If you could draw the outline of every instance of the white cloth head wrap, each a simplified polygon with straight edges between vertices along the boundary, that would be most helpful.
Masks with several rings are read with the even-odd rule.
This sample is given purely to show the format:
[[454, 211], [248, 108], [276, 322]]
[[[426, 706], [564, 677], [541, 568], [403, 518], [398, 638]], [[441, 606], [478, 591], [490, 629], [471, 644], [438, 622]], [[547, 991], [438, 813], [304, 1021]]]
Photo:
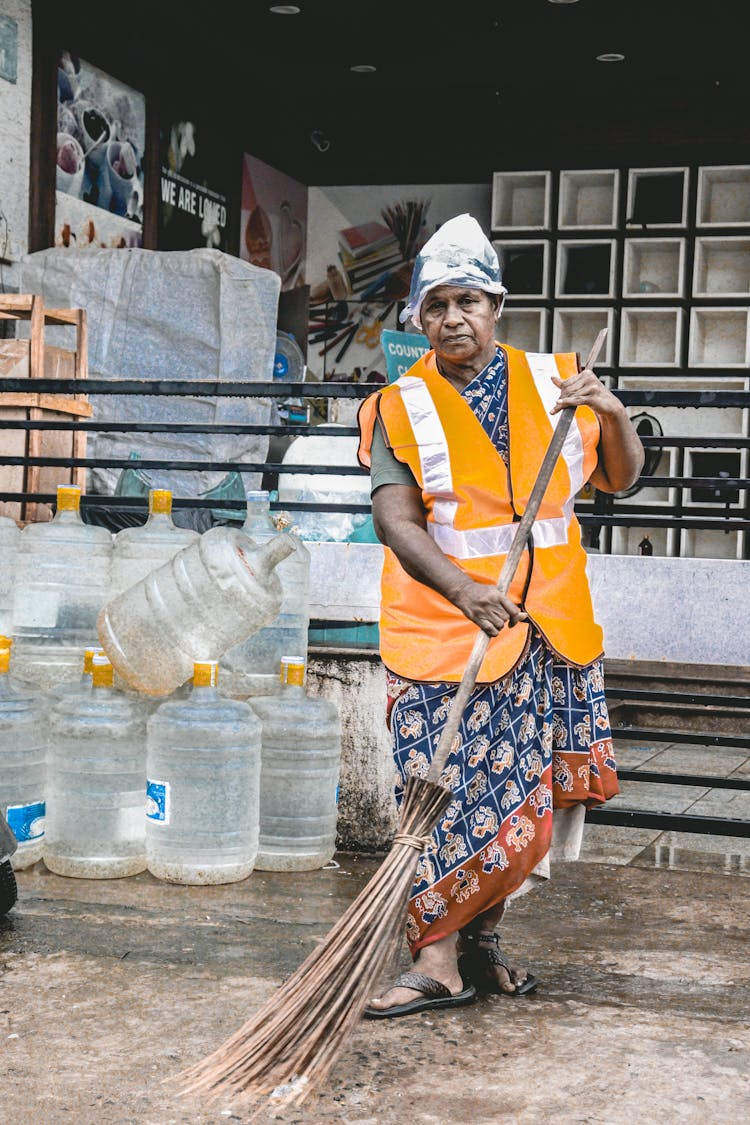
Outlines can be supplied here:
[[421, 330], [420, 308], [428, 292], [438, 286], [445, 285], [479, 289], [494, 294], [505, 295], [507, 290], [502, 283], [497, 254], [476, 220], [467, 212], [444, 222], [427, 242], [417, 256], [412, 277], [408, 302], [400, 314], [402, 324], [410, 317], [417, 328]]

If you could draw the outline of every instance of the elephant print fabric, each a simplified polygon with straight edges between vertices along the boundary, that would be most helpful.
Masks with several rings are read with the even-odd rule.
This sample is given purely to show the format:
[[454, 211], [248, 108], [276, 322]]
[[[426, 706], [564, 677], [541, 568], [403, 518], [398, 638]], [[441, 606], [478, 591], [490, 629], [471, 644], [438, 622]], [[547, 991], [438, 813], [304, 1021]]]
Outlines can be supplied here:
[[[433, 833], [431, 846], [420, 859], [410, 900], [407, 935], [413, 956], [424, 945], [457, 931], [477, 915], [516, 891], [551, 847], [553, 809], [583, 803], [589, 807], [602, 803], [619, 792], [600, 660], [585, 668], [576, 668], [555, 657], [538, 632], [532, 631], [525, 655], [510, 675], [495, 683], [477, 686], [469, 700], [441, 781], [455, 794]], [[388, 718], [394, 741], [394, 758], [398, 775], [396, 797], [399, 804], [409, 775], [425, 777], [458, 684], [414, 682], [387, 674]]]

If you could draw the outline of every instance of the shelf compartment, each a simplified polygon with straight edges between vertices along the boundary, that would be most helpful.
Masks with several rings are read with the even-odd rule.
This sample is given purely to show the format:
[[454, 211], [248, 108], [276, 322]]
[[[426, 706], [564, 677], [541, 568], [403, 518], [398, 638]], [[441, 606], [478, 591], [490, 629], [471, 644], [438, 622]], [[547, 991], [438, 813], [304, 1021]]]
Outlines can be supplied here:
[[672, 529], [657, 527], [640, 528], [634, 527], [612, 527], [611, 553], [617, 555], [636, 555], [640, 554], [639, 545], [646, 535], [651, 542], [653, 547], [653, 555], [657, 557], [673, 557], [675, 553], [676, 536]]
[[626, 238], [624, 246], [623, 279], [623, 296], [647, 299], [654, 295], [673, 297], [682, 297], [684, 284], [685, 239]]
[[750, 225], [750, 165], [725, 165], [723, 166], [701, 167], [698, 173], [698, 185], [696, 219], [696, 225], [700, 227]]
[[700, 297], [746, 297], [750, 291], [750, 238], [736, 237], [723, 238], [711, 237], [697, 237], [695, 243], [695, 252], [693, 282], [693, 295]]
[[548, 296], [550, 265], [550, 240], [496, 240], [492, 243], [498, 255], [503, 283], [509, 290], [509, 297], [519, 296], [544, 298]]
[[[723, 475], [734, 478], [747, 476], [747, 450], [707, 450], [703, 448], [685, 448], [684, 476], [688, 477], [719, 477]], [[686, 508], [691, 508], [708, 506], [717, 508], [719, 513], [726, 510], [728, 504], [736, 516], [744, 503], [745, 492], [737, 488], [708, 487], [696, 485], [682, 488], [682, 502]]]
[[619, 172], [615, 169], [603, 170], [560, 171], [559, 190], [558, 228], [562, 230], [577, 229], [615, 229], [617, 222], [619, 191]]
[[623, 308], [621, 314], [620, 366], [657, 367], [677, 367], [680, 361], [684, 314], [680, 308]]
[[595, 309], [589, 308], [559, 308], [554, 310], [553, 323], [553, 351], [558, 352], [579, 351], [584, 358], [602, 327], [608, 329], [603, 355], [597, 362], [596, 368], [612, 365], [612, 335], [614, 320], [614, 310], [610, 308]]
[[555, 297], [613, 297], [615, 284], [616, 250], [615, 240], [559, 240], [558, 245]]
[[493, 230], [515, 229], [520, 230], [548, 230], [550, 226], [551, 204], [551, 171], [497, 172], [493, 174], [492, 195], [492, 217], [491, 224]]
[[626, 224], [646, 227], [686, 226], [688, 186], [688, 167], [683, 167], [629, 169], [626, 211]]
[[511, 308], [506, 304], [497, 326], [496, 336], [499, 340], [524, 351], [541, 352], [548, 350], [548, 311], [544, 310]]
[[743, 308], [718, 307], [710, 308], [695, 308], [691, 308], [690, 328], [690, 339], [688, 365], [692, 367], [746, 367], [750, 362], [749, 332], [750, 310]]
[[705, 529], [701, 530], [683, 530], [681, 541], [680, 557], [716, 559], [742, 559], [744, 555], [744, 545], [745, 533], [736, 531], [724, 532], [717, 530]]

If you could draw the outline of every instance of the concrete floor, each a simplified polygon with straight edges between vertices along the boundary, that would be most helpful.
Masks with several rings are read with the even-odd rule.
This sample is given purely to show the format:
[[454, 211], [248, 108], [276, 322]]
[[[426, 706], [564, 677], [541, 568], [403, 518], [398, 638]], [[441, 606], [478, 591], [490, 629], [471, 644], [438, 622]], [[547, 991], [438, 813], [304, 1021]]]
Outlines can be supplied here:
[[[633, 865], [632, 858], [608, 863], [605, 833], [629, 831], [600, 827], [585, 860], [556, 867], [551, 883], [515, 904], [504, 921], [506, 949], [542, 979], [537, 994], [518, 1000], [491, 996], [464, 1010], [363, 1025], [336, 1065], [328, 1087], [298, 1110], [257, 1120], [361, 1125], [538, 1122], [677, 1125], [750, 1119], [750, 964], [747, 935], [750, 918], [750, 881], [742, 875]], [[338, 854], [336, 868], [303, 875], [256, 873], [242, 883], [210, 889], [163, 885], [147, 874], [123, 880], [85, 881], [58, 878], [40, 865], [18, 874], [20, 901], [0, 927], [0, 1038], [2, 1045], [2, 1120], [48, 1125], [187, 1125], [251, 1120], [251, 1113], [223, 1101], [215, 1105], [177, 1098], [168, 1079], [218, 1046], [295, 967], [328, 929], [379, 865], [380, 858]]]

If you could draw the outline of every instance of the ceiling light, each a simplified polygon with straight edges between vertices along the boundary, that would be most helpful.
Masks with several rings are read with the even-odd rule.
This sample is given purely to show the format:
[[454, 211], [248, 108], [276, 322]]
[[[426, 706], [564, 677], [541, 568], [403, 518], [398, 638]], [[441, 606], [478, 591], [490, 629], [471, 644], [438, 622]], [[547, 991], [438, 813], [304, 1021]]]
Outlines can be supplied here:
[[596, 61], [611, 63], [621, 62], [625, 60], [625, 55], [618, 52], [609, 52], [607, 53], [603, 53], [596, 56]]
[[318, 151], [322, 153], [327, 152], [331, 145], [330, 139], [327, 136], [322, 130], [316, 128], [311, 131], [310, 136], [311, 142]]
[[578, 0], [549, 0], [550, 3], [555, 4], [570, 4], [578, 2]]
[[375, 65], [367, 64], [358, 64], [350, 66], [350, 71], [357, 73], [372, 73], [376, 72], [377, 68]]
[[274, 5], [270, 6], [269, 11], [274, 14], [283, 15], [295, 15], [299, 14], [301, 10], [298, 5], [290, 4], [281, 4], [279, 5]]

